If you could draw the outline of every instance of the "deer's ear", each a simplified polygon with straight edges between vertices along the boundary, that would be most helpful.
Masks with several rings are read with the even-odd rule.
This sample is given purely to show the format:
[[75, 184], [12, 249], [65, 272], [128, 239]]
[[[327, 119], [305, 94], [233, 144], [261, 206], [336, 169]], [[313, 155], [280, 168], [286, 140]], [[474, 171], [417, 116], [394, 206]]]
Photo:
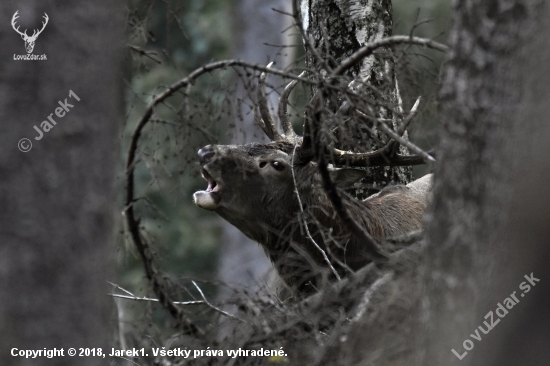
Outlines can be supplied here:
[[337, 187], [342, 188], [348, 188], [352, 187], [354, 183], [358, 182], [360, 179], [365, 177], [368, 171], [359, 169], [347, 168], [334, 168], [329, 166], [328, 168], [331, 179]]

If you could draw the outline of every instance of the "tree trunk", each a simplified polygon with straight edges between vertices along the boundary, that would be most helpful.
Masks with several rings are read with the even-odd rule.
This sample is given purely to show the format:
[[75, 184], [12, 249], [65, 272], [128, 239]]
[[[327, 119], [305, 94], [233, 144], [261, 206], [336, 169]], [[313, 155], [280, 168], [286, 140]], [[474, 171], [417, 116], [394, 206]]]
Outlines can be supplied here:
[[[390, 0], [370, 0], [363, 4], [347, 0], [300, 0], [300, 9], [303, 27], [313, 46], [324, 57], [330, 60], [329, 66], [333, 67], [364, 45], [391, 35], [393, 27], [392, 12], [392, 5]], [[393, 60], [387, 56], [371, 55], [362, 60], [358, 67], [351, 69], [350, 75], [355, 81], [353, 87], [361, 90], [366, 96], [375, 100], [382, 100], [391, 105], [397, 107], [397, 98], [396, 81]], [[408, 167], [389, 167], [387, 168], [369, 168], [369, 182], [373, 182], [374, 186], [379, 188], [391, 183], [406, 184], [412, 180], [412, 169]], [[372, 127], [375, 136], [368, 141], [358, 140], [350, 148], [357, 152], [357, 146], [364, 150], [367, 146], [371, 152], [381, 147], [389, 138]], [[398, 122], [390, 108], [377, 107], [378, 118], [394, 119], [394, 129]], [[356, 190], [356, 196], [362, 198], [377, 191], [368, 191]], [[361, 84], [367, 84], [377, 89], [380, 95], [365, 89]], [[313, 66], [313, 59], [310, 53], [307, 58], [309, 66]], [[399, 153], [407, 153], [407, 149], [402, 146]], [[388, 52], [388, 49], [380, 49], [381, 52]], [[347, 150], [349, 146], [341, 146]]]
[[[90, 3], [77, 1], [28, 1], [23, 4], [15, 1], [3, 1], [1, 5], [0, 57], [2, 81], [0, 87], [0, 200], [2, 208], [0, 212], [0, 330], [0, 365], [28, 365], [32, 364], [73, 365], [76, 361], [67, 355], [68, 347], [101, 347], [107, 352], [112, 326], [112, 300], [106, 296], [107, 280], [113, 265], [113, 214], [115, 167], [119, 142], [115, 121], [120, 115], [122, 104], [117, 46], [122, 33], [119, 20], [113, 14], [120, 14], [120, 7], [108, 1]], [[17, 22], [21, 29], [39, 29], [46, 11], [50, 21], [37, 39], [33, 54], [48, 56], [45, 61], [15, 61], [14, 55], [26, 54], [22, 38], [9, 26], [10, 19], [17, 9], [20, 16]], [[10, 355], [13, 348], [24, 350], [63, 349], [65, 357], [29, 359]], [[32, 126], [47, 126], [48, 116], [56, 121], [40, 140], [33, 139], [40, 134]], [[78, 357], [79, 365], [95, 365], [99, 362], [93, 357]], [[17, 147], [21, 138], [28, 138], [18, 146], [23, 150], [32, 144], [32, 150], [23, 153]]]
[[[434, 189], [433, 215], [428, 230], [429, 249], [426, 258], [426, 297], [423, 318], [426, 331], [420, 348], [425, 350], [420, 365], [488, 365], [517, 364], [540, 365], [549, 363], [547, 344], [542, 347], [540, 341], [549, 337], [548, 316], [543, 314], [549, 303], [550, 274], [543, 263], [548, 257], [548, 223], [550, 217], [546, 192], [549, 172], [548, 157], [550, 138], [548, 101], [550, 97], [548, 37], [550, 11], [547, 4], [537, 1], [494, 1], [469, 0], [454, 3], [454, 24], [449, 36], [451, 51], [443, 82], [442, 103], [445, 107]], [[501, 320], [496, 310], [514, 290], [519, 301]], [[532, 272], [540, 281], [528, 294], [520, 286]], [[499, 324], [487, 335], [479, 331], [478, 326], [485, 328], [500, 319]], [[476, 328], [482, 341], [475, 340], [470, 334], [476, 335]]]

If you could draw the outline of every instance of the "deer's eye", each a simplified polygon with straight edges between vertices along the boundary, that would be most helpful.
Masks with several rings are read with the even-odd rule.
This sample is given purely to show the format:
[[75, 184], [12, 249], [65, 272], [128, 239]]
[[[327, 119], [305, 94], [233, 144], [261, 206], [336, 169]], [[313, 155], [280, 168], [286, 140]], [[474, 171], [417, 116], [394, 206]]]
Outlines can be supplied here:
[[263, 161], [261, 162], [260, 162], [259, 166], [260, 168], [264, 168], [267, 164], [267, 162]]
[[285, 170], [283, 169], [285, 168], [284, 164], [278, 161], [273, 161], [272, 164], [273, 168], [279, 171]]

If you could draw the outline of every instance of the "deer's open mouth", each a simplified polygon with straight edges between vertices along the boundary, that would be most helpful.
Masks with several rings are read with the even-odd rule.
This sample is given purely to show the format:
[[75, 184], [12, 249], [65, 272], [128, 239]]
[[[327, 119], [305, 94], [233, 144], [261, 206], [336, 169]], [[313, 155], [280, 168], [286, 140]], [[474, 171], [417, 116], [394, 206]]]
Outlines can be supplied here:
[[206, 192], [218, 192], [220, 188], [219, 184], [215, 181], [213, 177], [210, 175], [206, 169], [202, 168], [201, 171], [203, 178], [207, 181], [208, 185]]
[[195, 204], [200, 207], [204, 209], [210, 210], [214, 210], [217, 208], [221, 198], [219, 194], [220, 189], [220, 185], [204, 167], [202, 167], [201, 170], [202, 177], [207, 181], [208, 185], [206, 190], [200, 191], [195, 192], [193, 196]]

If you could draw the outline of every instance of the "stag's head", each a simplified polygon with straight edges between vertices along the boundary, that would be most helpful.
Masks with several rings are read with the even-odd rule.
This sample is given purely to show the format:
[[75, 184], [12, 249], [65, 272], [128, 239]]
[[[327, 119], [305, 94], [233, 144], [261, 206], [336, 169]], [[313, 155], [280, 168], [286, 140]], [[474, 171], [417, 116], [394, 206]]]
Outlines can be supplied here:
[[[200, 149], [198, 153], [202, 176], [208, 183], [206, 190], [195, 192], [194, 197], [195, 204], [204, 209], [215, 211], [250, 237], [258, 237], [250, 231], [258, 229], [258, 223], [271, 223], [277, 227], [292, 219], [300, 208], [297, 198], [297, 193], [302, 197], [304, 207], [309, 204], [308, 200], [317, 189], [316, 199], [323, 194], [317, 163], [312, 160], [311, 148], [306, 146], [302, 138], [296, 135], [286, 114], [286, 107], [289, 95], [296, 83], [292, 82], [287, 86], [281, 96], [279, 107], [279, 113], [283, 134], [279, 134], [269, 113], [264, 88], [265, 74], [261, 74], [260, 83], [259, 108], [261, 116], [258, 122], [272, 142], [263, 144], [255, 143], [244, 145], [208, 145]], [[348, 186], [366, 175], [364, 170], [342, 168], [338, 169], [330, 167], [329, 170], [332, 181], [336, 186]]]
[[45, 19], [42, 23], [42, 28], [39, 30], [34, 30], [32, 35], [27, 35], [27, 29], [23, 32], [19, 31], [19, 26], [16, 26], [16, 21], [18, 17], [19, 19], [18, 11], [16, 11], [12, 18], [11, 24], [14, 30], [19, 34], [20, 34], [25, 43], [25, 47], [28, 54], [32, 53], [35, 45], [36, 40], [45, 28], [47, 24], [49, 19], [47, 14], [45, 13], [43, 17]]
[[198, 151], [202, 175], [208, 184], [207, 190], [194, 193], [194, 200], [196, 205], [202, 208], [215, 211], [225, 218], [242, 228], [234, 220], [267, 220], [274, 215], [273, 209], [277, 208], [280, 212], [275, 216], [284, 217], [296, 209], [293, 197], [294, 188], [293, 177], [302, 185], [308, 181], [308, 173], [311, 169], [310, 164], [300, 165], [294, 164], [293, 154], [295, 145], [285, 141], [278, 141], [266, 144], [260, 144], [256, 143], [238, 146], [208, 145]]
[[[316, 163], [309, 161], [304, 163], [299, 154], [301, 147], [284, 140], [263, 144], [255, 143], [237, 146], [233, 145], [208, 145], [202, 148], [198, 152], [202, 176], [208, 183], [207, 189], [194, 193], [194, 203], [201, 208], [214, 211], [241, 230], [245, 235], [259, 242], [264, 239], [267, 231], [277, 232], [295, 220], [301, 209], [298, 200], [299, 194], [303, 208], [321, 205], [327, 203]], [[364, 170], [328, 168], [333, 183], [339, 187], [347, 187], [366, 175]]]

